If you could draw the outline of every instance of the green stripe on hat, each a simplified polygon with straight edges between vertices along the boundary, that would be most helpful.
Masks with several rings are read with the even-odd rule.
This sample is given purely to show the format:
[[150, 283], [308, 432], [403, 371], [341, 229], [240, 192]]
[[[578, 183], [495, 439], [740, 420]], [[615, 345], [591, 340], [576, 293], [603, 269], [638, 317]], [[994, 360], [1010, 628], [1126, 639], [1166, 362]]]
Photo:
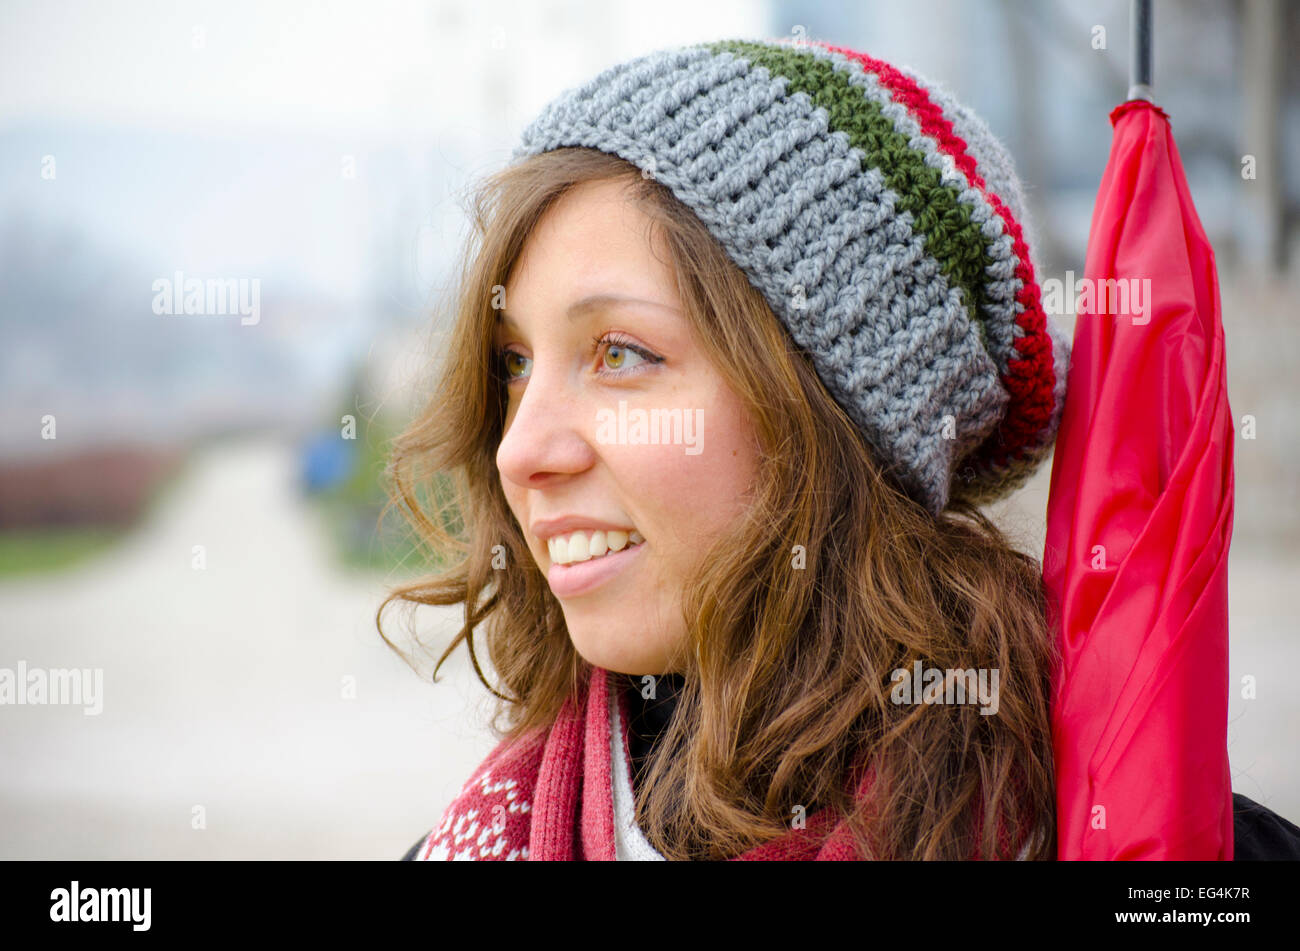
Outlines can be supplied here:
[[806, 92], [815, 106], [827, 109], [830, 131], [844, 131], [853, 146], [863, 151], [866, 167], [880, 169], [889, 188], [898, 195], [897, 209], [911, 213], [914, 230], [924, 236], [926, 250], [934, 257], [949, 282], [965, 290], [965, 306], [987, 352], [989, 345], [983, 312], [987, 299], [983, 283], [992, 260], [979, 226], [971, 220], [971, 208], [960, 201], [957, 190], [943, 183], [940, 172], [925, 163], [923, 153], [909, 145], [908, 138], [897, 130], [878, 104], [864, 96], [832, 63], [797, 49], [740, 40], [725, 40], [699, 45], [714, 52], [731, 52], [788, 80], [789, 93]]

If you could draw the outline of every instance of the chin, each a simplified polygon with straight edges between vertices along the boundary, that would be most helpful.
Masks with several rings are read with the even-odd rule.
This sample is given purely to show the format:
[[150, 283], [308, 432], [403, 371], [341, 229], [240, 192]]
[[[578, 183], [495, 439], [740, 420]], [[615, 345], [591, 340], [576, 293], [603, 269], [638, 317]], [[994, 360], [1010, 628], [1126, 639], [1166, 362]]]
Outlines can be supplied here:
[[590, 664], [614, 673], [633, 675], [662, 674], [666, 661], [660, 654], [647, 654], [635, 649], [637, 645], [626, 643], [612, 643], [606, 631], [589, 640], [570, 629], [570, 637], [579, 655]]

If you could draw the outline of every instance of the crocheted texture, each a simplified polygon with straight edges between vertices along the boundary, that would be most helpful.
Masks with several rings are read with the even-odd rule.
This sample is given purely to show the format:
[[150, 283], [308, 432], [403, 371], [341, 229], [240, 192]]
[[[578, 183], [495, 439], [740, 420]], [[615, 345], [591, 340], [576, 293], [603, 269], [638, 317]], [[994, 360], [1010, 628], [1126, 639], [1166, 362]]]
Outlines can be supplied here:
[[1009, 156], [982, 121], [934, 82], [860, 53], [823, 43], [728, 40], [660, 51], [612, 67], [554, 100], [525, 130], [514, 160], [565, 146], [589, 147], [620, 156], [656, 178], [692, 209], [764, 297], [834, 398], [861, 429], [888, 473], [936, 515], [955, 496], [988, 502], [1020, 486], [1050, 451], [1063, 407], [1069, 346], [1044, 313], [1023, 228], [1025, 205]]

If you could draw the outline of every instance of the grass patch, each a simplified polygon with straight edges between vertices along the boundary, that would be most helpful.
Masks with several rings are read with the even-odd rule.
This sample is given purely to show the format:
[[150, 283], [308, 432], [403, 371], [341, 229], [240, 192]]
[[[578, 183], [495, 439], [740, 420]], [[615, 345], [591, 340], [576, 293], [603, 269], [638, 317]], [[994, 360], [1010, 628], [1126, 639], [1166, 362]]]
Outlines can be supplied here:
[[16, 576], [63, 570], [76, 566], [108, 551], [127, 534], [127, 529], [88, 527], [0, 532], [0, 576]]

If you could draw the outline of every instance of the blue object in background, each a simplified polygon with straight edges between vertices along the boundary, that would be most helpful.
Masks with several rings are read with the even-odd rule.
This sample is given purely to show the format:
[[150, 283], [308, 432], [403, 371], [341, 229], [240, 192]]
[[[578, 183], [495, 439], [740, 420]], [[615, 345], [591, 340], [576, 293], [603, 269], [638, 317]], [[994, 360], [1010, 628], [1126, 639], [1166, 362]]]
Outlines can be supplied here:
[[306, 493], [319, 493], [346, 482], [351, 476], [355, 468], [357, 453], [354, 440], [343, 439], [337, 430], [326, 430], [308, 441], [301, 450], [300, 476], [302, 487]]

